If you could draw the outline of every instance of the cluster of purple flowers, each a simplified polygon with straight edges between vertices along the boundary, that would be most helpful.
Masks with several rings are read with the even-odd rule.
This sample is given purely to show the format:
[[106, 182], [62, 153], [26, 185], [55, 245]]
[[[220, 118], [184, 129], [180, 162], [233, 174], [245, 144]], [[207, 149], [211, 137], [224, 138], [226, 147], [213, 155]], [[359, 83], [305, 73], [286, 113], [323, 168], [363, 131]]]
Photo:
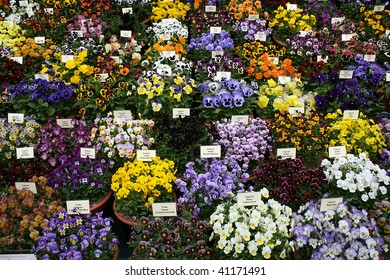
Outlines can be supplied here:
[[247, 172], [251, 165], [256, 164], [257, 161], [263, 159], [267, 153], [269, 153], [272, 149], [271, 143], [272, 141], [267, 124], [265, 121], [259, 118], [250, 119], [250, 124], [246, 124], [242, 121], [237, 124], [232, 124], [231, 121], [225, 119], [214, 123], [216, 127], [218, 135], [218, 139], [215, 139], [215, 143], [221, 145], [224, 151], [224, 157], [230, 160], [237, 161], [240, 165], [243, 172]]
[[47, 179], [48, 185], [59, 191], [67, 200], [84, 199], [88, 199], [93, 203], [98, 201], [103, 196], [109, 192], [110, 188], [111, 170], [113, 166], [113, 162], [103, 157], [97, 157], [96, 159], [86, 158], [81, 158], [79, 154], [73, 155], [61, 155], [57, 157], [57, 161], [59, 161], [60, 165], [52, 170], [45, 176]]
[[386, 74], [386, 72], [378, 63], [374, 62], [369, 62], [364, 60], [364, 56], [361, 54], [357, 54], [355, 57], [355, 61], [359, 64], [348, 67], [348, 70], [352, 70], [354, 71], [354, 75], [353, 76], [355, 77], [360, 81], [364, 82], [368, 80], [369, 84], [373, 86], [379, 85], [378, 84], [382, 81], [384, 81]]
[[63, 100], [70, 99], [73, 94], [73, 90], [74, 86], [65, 84], [63, 81], [57, 80], [48, 81], [43, 79], [36, 79], [34, 80], [23, 80], [19, 83], [11, 86], [8, 89], [11, 94], [11, 99], [15, 99], [21, 96], [29, 95], [31, 99], [36, 101], [41, 100], [45, 102], [57, 103]]
[[236, 30], [245, 34], [244, 36], [244, 40], [247, 41], [252, 41], [256, 40], [256, 34], [260, 34], [263, 33], [267, 36], [270, 36], [272, 33], [272, 28], [267, 27], [267, 21], [263, 19], [249, 20], [245, 19], [237, 22], [235, 28]]
[[243, 182], [249, 177], [248, 173], [242, 171], [238, 162], [227, 158], [221, 159], [214, 158], [212, 159], [200, 159], [196, 162], [189, 162], [186, 166], [187, 168], [183, 175], [183, 179], [177, 179], [176, 183], [181, 195], [178, 200], [178, 202], [187, 204], [192, 210], [193, 215], [207, 218], [215, 211], [215, 207], [222, 201], [226, 199], [233, 193], [244, 192], [245, 186]]
[[305, 36], [301, 36], [298, 34], [286, 39], [286, 43], [288, 46], [290, 55], [295, 55], [303, 57], [311, 57], [314, 55], [321, 55], [323, 46], [326, 45], [326, 37], [318, 35], [313, 37], [313, 31], [308, 31]]
[[216, 55], [210, 59], [201, 58], [201, 59], [197, 61], [197, 65], [195, 67], [195, 73], [200, 74], [200, 75], [204, 74], [207, 78], [212, 79], [217, 75], [217, 72], [231, 72], [231, 74], [234, 78], [235, 76], [240, 77], [244, 72], [244, 65], [239, 57], [234, 57], [230, 54], [228, 52], [224, 51], [223, 55]]
[[49, 225], [43, 231], [43, 235], [38, 237], [36, 244], [33, 248], [34, 253], [38, 259], [47, 260], [78, 260], [103, 259], [108, 260], [113, 258], [115, 248], [118, 244], [118, 240], [112, 232], [112, 225], [113, 221], [112, 217], [102, 218], [102, 211], [93, 215], [69, 215], [64, 209], [53, 216], [49, 221]]
[[68, 24], [67, 27], [68, 31], [72, 32], [73, 31], [81, 31], [83, 37], [88, 38], [95, 38], [99, 39], [102, 34], [103, 28], [107, 26], [107, 22], [102, 21], [101, 19], [96, 17], [89, 19], [85, 19], [85, 17], [81, 15], [79, 15], [76, 22]]
[[293, 232], [295, 243], [298, 248], [298, 253], [306, 254], [312, 259], [325, 259], [329, 260], [334, 259], [346, 259], [350, 260], [359, 259], [379, 259], [379, 255], [382, 254], [386, 246], [383, 239], [379, 234], [378, 229], [375, 224], [375, 220], [367, 217], [368, 214], [366, 210], [357, 208], [346, 203], [339, 203], [336, 210], [320, 211], [320, 200], [316, 202], [311, 201], [301, 207], [298, 213], [294, 213], [295, 225]]
[[80, 147], [91, 147], [90, 130], [91, 128], [87, 124], [85, 120], [72, 119], [71, 122], [74, 128], [63, 128], [58, 124], [49, 120], [45, 123], [37, 133], [37, 142], [35, 146], [35, 150], [40, 159], [48, 162], [50, 166], [55, 167], [59, 163], [56, 156], [69, 154], [70, 155], [80, 153]]
[[227, 49], [233, 49], [234, 47], [234, 42], [227, 31], [225, 30], [221, 30], [221, 32], [217, 34], [211, 33], [202, 33], [201, 37], [196, 38], [192, 38], [189, 45], [187, 46], [187, 50], [195, 50], [200, 51], [198, 50], [217, 51], [221, 51]]
[[223, 108], [242, 107], [247, 99], [254, 95], [254, 91], [252, 87], [242, 82], [235, 79], [229, 79], [220, 81], [217, 82], [207, 81], [199, 85], [198, 86], [200, 90], [203, 97], [203, 104], [204, 108], [217, 108], [221, 107]]

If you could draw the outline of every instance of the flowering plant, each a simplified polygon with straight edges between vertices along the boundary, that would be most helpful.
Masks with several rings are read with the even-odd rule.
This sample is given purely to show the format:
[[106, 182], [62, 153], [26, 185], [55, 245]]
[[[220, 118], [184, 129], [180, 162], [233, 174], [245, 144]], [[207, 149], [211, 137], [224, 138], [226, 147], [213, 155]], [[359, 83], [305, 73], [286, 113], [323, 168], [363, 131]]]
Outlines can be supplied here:
[[16, 152], [17, 148], [29, 147], [33, 147], [37, 140], [37, 132], [41, 126], [36, 120], [29, 116], [25, 116], [22, 124], [16, 123], [14, 119], [9, 123], [7, 118], [0, 118], [0, 156], [0, 162], [5, 163], [9, 162], [12, 159], [16, 159]]
[[237, 22], [235, 26], [234, 29], [243, 40], [244, 41], [253, 41], [258, 40], [260, 39], [262, 34], [266, 36], [266, 40], [270, 41], [269, 39], [272, 33], [272, 28], [267, 27], [267, 22], [265, 19], [261, 19], [251, 20], [246, 19], [238, 21]]
[[235, 20], [240, 20], [253, 14], [254, 15], [259, 15], [262, 10], [262, 4], [260, 0], [231, 0], [229, 4], [229, 13], [234, 16]]
[[[3, 50], [0, 49], [0, 81], [1, 79], [0, 86], [0, 90], [1, 96], [0, 103], [5, 107], [9, 102], [11, 98], [11, 94], [7, 89], [12, 85], [16, 84], [23, 80], [27, 73], [27, 76], [31, 70], [27, 63], [25, 59], [22, 64], [21, 64], [7, 57], [11, 56]], [[7, 113], [7, 110], [3, 111]], [[0, 109], [1, 110], [4, 108]]]
[[24, 37], [24, 32], [20, 26], [21, 25], [10, 23], [11, 22], [0, 21], [0, 40], [2, 43], [2, 48], [5, 47], [10, 47], [12, 53], [14, 52], [19, 44], [24, 42], [26, 39], [25, 35]]
[[117, 251], [118, 240], [112, 230], [113, 219], [111, 217], [103, 218], [101, 211], [93, 215], [69, 215], [64, 209], [51, 217], [48, 223], [49, 225], [38, 238], [33, 248], [33, 251], [37, 259], [46, 260], [90, 260], [94, 259], [107, 260], [113, 259], [115, 251]]
[[378, 229], [381, 236], [384, 240], [387, 245], [390, 245], [390, 203], [389, 199], [383, 199], [385, 200], [375, 202], [373, 211], [372, 216], [375, 218]]
[[229, 33], [225, 30], [221, 30], [221, 32], [217, 34], [211, 33], [202, 33], [200, 37], [191, 38], [189, 45], [187, 46], [187, 50], [204, 51], [211, 53], [213, 51], [219, 51], [233, 49], [234, 47], [234, 42]]
[[153, 158], [151, 162], [146, 162], [138, 160], [128, 161], [116, 171], [111, 180], [111, 188], [114, 192], [116, 204], [115, 210], [127, 217], [136, 216], [138, 217], [149, 214], [151, 204], [155, 202], [167, 202], [173, 200], [174, 186], [176, 179], [175, 175], [176, 171], [174, 162], [168, 159], [162, 159], [158, 156]]
[[183, 205], [178, 204], [178, 216], [172, 217], [160, 217], [144, 216], [140, 218], [140, 224], [135, 227], [131, 232], [129, 246], [132, 252], [131, 259], [189, 259], [206, 260], [211, 258], [212, 254], [212, 250], [208, 244], [208, 238], [210, 229], [210, 225], [197, 217], [191, 215], [184, 209]]
[[150, 50], [150, 55], [157, 54], [156, 57], [163, 55], [164, 52], [169, 51], [174, 51], [176, 55], [180, 58], [187, 55], [187, 49], [186, 51], [187, 42], [186, 38], [182, 36], [175, 37], [175, 36], [169, 40], [165, 40], [162, 38], [158, 39], [153, 45], [152, 43], [151, 49], [146, 52], [148, 55]]
[[386, 171], [375, 164], [367, 157], [365, 153], [360, 153], [358, 157], [352, 154], [347, 154], [347, 157], [337, 157], [332, 160], [325, 159], [320, 163], [330, 187], [328, 191], [330, 196], [334, 197], [339, 196], [347, 196], [356, 206], [361, 205], [370, 210], [373, 206], [374, 202], [384, 197], [387, 193], [387, 189], [390, 183], [390, 177], [386, 175]]
[[365, 152], [368, 157], [374, 159], [380, 155], [386, 147], [385, 140], [378, 125], [373, 120], [368, 118], [362, 113], [360, 113], [360, 118], [356, 120], [348, 118], [343, 120], [343, 114], [339, 108], [335, 113], [329, 114], [325, 117], [328, 123], [326, 130], [330, 140], [329, 146], [338, 146], [336, 145], [346, 146], [347, 153], [355, 154], [356, 155]]
[[[316, 19], [315, 15], [309, 14], [304, 14], [304, 10], [300, 8], [294, 10], [290, 10], [280, 5], [273, 13], [273, 19], [269, 23], [269, 27], [273, 28], [273, 30], [284, 38], [297, 34], [301, 31], [308, 32], [306, 31], [312, 30], [316, 23]], [[287, 7], [289, 3], [286, 3], [286, 7]]]
[[238, 163], [230, 159], [198, 159], [197, 161], [187, 163], [187, 168], [183, 175], [183, 178], [179, 178], [176, 180], [176, 184], [181, 194], [177, 201], [180, 203], [185, 203], [190, 211], [192, 215], [198, 216], [202, 219], [207, 219], [216, 208], [216, 206], [228, 198], [230, 193], [243, 192], [245, 188], [244, 182], [249, 176], [249, 174], [242, 171]]
[[369, 10], [366, 6], [362, 6], [364, 7], [361, 7], [360, 11], [363, 15], [362, 20], [359, 27], [363, 26], [362, 30], [363, 29], [367, 38], [372, 38], [378, 36], [382, 39], [385, 35], [386, 29], [390, 24], [390, 10], [388, 9], [384, 9], [384, 10], [380, 12], [376, 11], [373, 9]]
[[209, 239], [217, 241], [215, 252], [219, 258], [224, 259], [285, 259], [291, 250], [290, 243], [290, 233], [292, 211], [290, 207], [281, 204], [269, 197], [267, 189], [264, 188], [260, 191], [262, 199], [258, 205], [249, 207], [240, 206], [235, 202], [230, 201], [224, 202], [218, 205], [215, 212], [210, 215], [210, 223], [214, 229]]
[[48, 184], [57, 190], [62, 199], [67, 200], [81, 200], [79, 199], [89, 200], [91, 207], [105, 197], [110, 192], [110, 184], [108, 183], [111, 177], [112, 169], [114, 162], [102, 157], [97, 157], [94, 159], [88, 157], [83, 159], [79, 154], [61, 155], [57, 157], [57, 161], [61, 164], [46, 174]]
[[48, 226], [49, 218], [55, 213], [62, 209], [62, 202], [57, 199], [56, 193], [53, 188], [47, 186], [45, 177], [34, 177], [33, 182], [38, 183], [37, 189], [37, 193], [24, 189], [18, 191], [13, 185], [8, 188], [7, 192], [0, 194], [0, 252], [10, 252], [13, 250], [26, 250], [30, 251], [32, 244], [36, 241], [42, 230]]
[[272, 149], [272, 139], [270, 135], [269, 130], [265, 121], [259, 118], [250, 118], [248, 125], [241, 121], [237, 124], [232, 124], [230, 120], [225, 119], [221, 121], [214, 122], [214, 126], [216, 127], [217, 133], [214, 137], [215, 144], [221, 145], [224, 158], [230, 160], [237, 161], [240, 165], [242, 172], [250, 172], [256, 165], [257, 161], [264, 159]]
[[55, 114], [63, 116], [67, 116], [71, 111], [72, 98], [74, 86], [65, 84], [62, 80], [53, 80], [49, 81], [40, 78], [36, 79], [23, 80], [19, 83], [9, 87], [8, 91], [11, 95], [10, 101], [13, 105], [15, 111], [29, 115], [35, 115], [37, 120], [41, 122], [45, 121], [49, 117], [53, 116]]
[[220, 120], [231, 117], [233, 115], [248, 114], [248, 115], [252, 114], [253, 103], [254, 103], [255, 92], [251, 85], [242, 80], [230, 79], [225, 79], [222, 77], [220, 81], [214, 81], [208, 80], [198, 85], [202, 98], [202, 103], [199, 108], [200, 112], [200, 116], [204, 117], [207, 120]]
[[287, 113], [290, 107], [305, 107], [306, 103], [310, 103], [310, 94], [303, 95], [303, 84], [301, 80], [297, 79], [287, 82], [284, 84], [277, 84], [273, 78], [267, 80], [267, 84], [260, 86], [258, 93], [257, 111], [259, 115], [265, 118], [273, 118], [276, 112], [280, 114]]
[[[381, 129], [383, 135], [386, 141], [386, 144], [388, 148], [390, 145], [390, 119], [388, 118], [383, 118], [381, 122], [378, 124]], [[390, 151], [386, 148], [381, 154], [381, 161], [380, 166], [388, 171], [387, 172], [387, 173], [390, 177]]]
[[81, 31], [82, 36], [79, 37], [92, 38], [95, 42], [99, 42], [99, 41], [103, 35], [103, 30], [108, 24], [107, 22], [100, 20], [102, 19], [96, 16], [92, 16], [91, 18], [87, 18], [83, 15], [78, 15], [74, 21], [73, 23], [69, 23], [67, 26], [68, 32], [72, 33], [75, 31]]
[[182, 37], [187, 39], [188, 37], [188, 27], [186, 26], [176, 18], [172, 18], [168, 23], [162, 22], [164, 21], [157, 22], [153, 22], [151, 26], [146, 29], [146, 32], [150, 33], [153, 38], [154, 41], [160, 39], [160, 38], [165, 39], [169, 39], [172, 37], [178, 37], [182, 36]]
[[[286, 53], [286, 47], [274, 44], [270, 44], [256, 40], [257, 41], [252, 41], [246, 42], [241, 45], [236, 46], [235, 51], [242, 59], [244, 61], [250, 62], [253, 59], [258, 60], [262, 60], [261, 56], [267, 53], [269, 57], [283, 57]], [[254, 66], [254, 64], [251, 65]]]
[[151, 3], [152, 9], [152, 17], [151, 17], [154, 22], [157, 22], [166, 18], [175, 18], [181, 20], [185, 20], [187, 12], [190, 10], [190, 6], [178, 0], [171, 1], [159, 0]]
[[171, 114], [166, 113], [161, 115], [156, 121], [153, 131], [153, 135], [155, 138], [154, 146], [160, 157], [165, 158], [170, 158], [174, 160], [177, 173], [180, 177], [185, 172], [187, 163], [199, 158], [199, 147], [203, 145], [212, 144], [207, 127], [204, 124], [205, 120], [193, 114], [189, 116], [173, 118]]
[[38, 139], [34, 147], [39, 159], [48, 163], [52, 167], [57, 167], [59, 163], [57, 156], [64, 155], [72, 155], [80, 153], [80, 148], [87, 148], [92, 147], [92, 143], [90, 139], [90, 127], [84, 119], [79, 120], [75, 119], [71, 119], [70, 122], [72, 128], [63, 128], [55, 121], [48, 119], [41, 127], [37, 134]]
[[310, 166], [318, 166], [326, 151], [325, 146], [328, 142], [327, 135], [325, 132], [326, 123], [324, 117], [315, 111], [310, 111], [306, 114], [299, 113], [295, 116], [288, 113], [283, 114], [277, 113], [275, 115], [275, 120], [270, 125], [271, 134], [274, 141], [273, 143], [275, 150], [279, 148], [296, 148], [296, 153], [297, 157], [301, 157], [303, 159], [304, 163]]
[[367, 211], [356, 207], [348, 202], [339, 203], [335, 210], [320, 211], [320, 205], [321, 199], [317, 201], [311, 201], [302, 206], [297, 213], [294, 213], [295, 225], [293, 229], [295, 246], [298, 251], [298, 255], [304, 259], [323, 259], [327, 260], [336, 259], [347, 259], [351, 260], [356, 259], [379, 259], [379, 255], [388, 250], [383, 240], [380, 236], [374, 220], [367, 217]]
[[304, 162], [301, 158], [289, 159], [272, 158], [267, 161], [260, 162], [253, 172], [256, 179], [250, 182], [254, 185], [254, 190], [258, 190], [264, 187], [268, 189], [272, 198], [290, 207], [295, 211], [302, 205], [312, 199], [317, 199], [321, 198], [325, 189], [325, 175], [323, 171], [316, 167], [306, 167]]
[[114, 118], [113, 113], [109, 112], [106, 117], [95, 119], [91, 132], [91, 138], [92, 144], [97, 150], [97, 155], [105, 155], [110, 159], [114, 159], [118, 166], [122, 165], [125, 160], [131, 160], [135, 158], [136, 150], [140, 149], [142, 150], [150, 148], [154, 142], [154, 139], [151, 135], [151, 130], [154, 125], [153, 120], [133, 120], [130, 118], [122, 118], [118, 119]]

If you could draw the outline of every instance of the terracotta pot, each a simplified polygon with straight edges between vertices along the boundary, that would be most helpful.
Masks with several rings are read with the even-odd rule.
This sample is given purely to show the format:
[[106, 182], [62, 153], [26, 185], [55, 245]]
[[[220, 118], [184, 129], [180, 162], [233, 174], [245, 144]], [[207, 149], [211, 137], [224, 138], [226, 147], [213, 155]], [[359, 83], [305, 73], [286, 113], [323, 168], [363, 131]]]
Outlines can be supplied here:
[[126, 225], [133, 227], [133, 226], [137, 226], [139, 223], [136, 222], [128, 219], [120, 214], [119, 212], [115, 210], [116, 208], [116, 200], [114, 200], [113, 206], [113, 210], [114, 214], [118, 219], [119, 220]]
[[105, 207], [112, 194], [112, 190], [110, 190], [108, 194], [100, 201], [94, 204], [90, 209], [90, 211], [94, 214], [98, 212], [103, 210]]

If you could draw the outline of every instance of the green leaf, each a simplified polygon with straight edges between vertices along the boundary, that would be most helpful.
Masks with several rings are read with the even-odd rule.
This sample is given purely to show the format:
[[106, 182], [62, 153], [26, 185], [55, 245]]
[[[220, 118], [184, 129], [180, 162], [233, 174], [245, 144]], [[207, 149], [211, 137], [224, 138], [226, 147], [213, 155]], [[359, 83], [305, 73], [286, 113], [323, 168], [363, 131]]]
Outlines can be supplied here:
[[50, 116], [54, 115], [54, 114], [56, 111], [54, 107], [49, 107], [48, 110], [48, 115]]

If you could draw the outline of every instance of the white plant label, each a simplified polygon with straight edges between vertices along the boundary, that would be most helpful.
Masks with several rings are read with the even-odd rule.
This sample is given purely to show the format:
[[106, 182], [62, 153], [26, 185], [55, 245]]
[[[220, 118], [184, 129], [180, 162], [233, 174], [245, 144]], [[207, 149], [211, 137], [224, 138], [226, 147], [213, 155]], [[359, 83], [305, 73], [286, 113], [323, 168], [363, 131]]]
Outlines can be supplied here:
[[23, 57], [21, 56], [17, 56], [19, 57], [11, 57], [12, 60], [20, 64], [23, 64]]
[[277, 150], [277, 157], [279, 157], [279, 156], [283, 159], [289, 159], [287, 158], [296, 159], [296, 148], [280, 148], [278, 149]]
[[136, 156], [137, 160], [141, 161], [150, 162], [152, 161], [152, 158], [156, 157], [156, 150], [137, 150]]
[[289, 107], [288, 111], [290, 115], [291, 114], [294, 118], [295, 117], [299, 114], [298, 113], [304, 114], [305, 112], [305, 107]]
[[214, 13], [216, 12], [216, 6], [210, 5], [206, 5], [205, 8], [205, 12]]
[[231, 119], [231, 123], [234, 125], [236, 125], [240, 123], [241, 122], [245, 123], [243, 124], [248, 124], [249, 122], [249, 115], [232, 115]]
[[270, 57], [268, 58], [273, 64], [278, 65], [279, 63], [279, 57]]
[[229, 80], [231, 79], [231, 72], [226, 72], [218, 71], [216, 74], [215, 79], [216, 81]]
[[74, 128], [74, 126], [72, 122], [72, 119], [57, 119], [57, 126], [58, 124], [61, 128], [66, 129], [70, 128]]
[[297, 10], [298, 7], [297, 4], [287, 4], [286, 6], [287, 10], [293, 11]]
[[260, 14], [249, 14], [247, 19], [250, 20], [258, 20], [260, 18], [259, 15]]
[[342, 197], [340, 198], [325, 198], [321, 199], [320, 210], [321, 212], [325, 212], [329, 210], [333, 211], [337, 210], [338, 205], [342, 202], [343, 202], [343, 198]]
[[124, 119], [128, 120], [130, 119], [131, 121], [132, 117], [132, 114], [130, 110], [116, 110], [113, 112], [114, 118], [115, 119]]
[[354, 34], [342, 34], [342, 41], [350, 41], [353, 37]]
[[353, 77], [353, 75], [354, 71], [352, 70], [340, 70], [339, 75], [339, 79], [352, 79]]
[[96, 157], [96, 152], [95, 148], [80, 148], [80, 157], [82, 158], [86, 158], [95, 159]]
[[32, 147], [25, 147], [21, 148], [16, 148], [16, 153], [17, 159], [30, 159], [34, 158], [34, 148]]
[[345, 157], [346, 155], [346, 146], [332, 146], [334, 147], [329, 147], [328, 151], [329, 157], [329, 158], [340, 157]]
[[343, 17], [332, 17], [331, 20], [331, 24], [340, 23], [341, 23], [345, 20], [344, 19]]
[[15, 185], [16, 189], [20, 191], [20, 190], [25, 189], [30, 191], [36, 194], [37, 192], [36, 183], [30, 182], [15, 182]]
[[129, 7], [125, 8], [122, 8], [122, 14], [133, 14], [133, 8]]
[[259, 192], [246, 192], [244, 193], [238, 193], [237, 196], [237, 203], [239, 207], [248, 206], [256, 206], [260, 204], [261, 200], [261, 193]]
[[41, 36], [39, 37], [34, 37], [34, 42], [37, 44], [44, 44], [45, 42], [45, 37]]
[[220, 158], [221, 156], [221, 146], [217, 145], [209, 145], [207, 146], [201, 146], [200, 149], [200, 154], [201, 158]]
[[375, 5], [373, 10], [376, 12], [381, 12], [385, 10], [385, 5]]
[[24, 121], [24, 114], [22, 113], [8, 113], [8, 122], [11, 123], [13, 122], [18, 124], [22, 124]]
[[257, 34], [256, 32], [254, 36], [255, 40], [263, 41], [266, 41], [267, 37], [265, 33], [263, 32], [258, 32]]
[[44, 80], [49, 81], [49, 75], [47, 74], [35, 74], [34, 77], [36, 79], [40, 79]]
[[67, 212], [69, 215], [76, 214], [90, 214], [90, 201], [88, 200], [69, 200], [71, 201], [66, 201]]
[[364, 60], [370, 62], [375, 62], [376, 58], [376, 55], [364, 55]]
[[118, 56], [111, 56], [111, 60], [112, 59], [118, 64], [122, 64], [123, 60]]
[[37, 260], [36, 256], [33, 254], [3, 254], [1, 255], [0, 256], [0, 261], [5, 260]]
[[215, 34], [220, 34], [222, 30], [222, 28], [220, 27], [210, 27], [210, 33]]
[[344, 120], [348, 119], [352, 119], [355, 120], [359, 118], [359, 110], [345, 110], [343, 114], [343, 118]]
[[286, 82], [291, 82], [291, 77], [287, 76], [279, 76], [278, 79], [278, 83], [283, 85], [284, 84], [288, 83]]
[[74, 60], [74, 56], [72, 55], [62, 55], [61, 58], [61, 62], [64, 63], [65, 63], [70, 60]]
[[321, 62], [328, 63], [329, 56], [328, 58], [328, 56], [324, 56], [324, 57], [320, 55], [318, 55], [317, 58], [317, 62]]
[[173, 108], [172, 111], [172, 118], [176, 118], [190, 116], [190, 108]]
[[224, 52], [225, 51], [212, 51], [212, 58], [215, 58], [217, 56], [223, 56]]
[[173, 217], [177, 216], [177, 210], [176, 203], [172, 202], [173, 203], [153, 203], [152, 206], [153, 216], [156, 217]]
[[44, 8], [44, 12], [48, 14], [53, 14], [54, 13], [54, 9], [52, 8]]
[[132, 36], [132, 31], [128, 30], [121, 30], [120, 33], [120, 37], [127, 38], [131, 38]]

